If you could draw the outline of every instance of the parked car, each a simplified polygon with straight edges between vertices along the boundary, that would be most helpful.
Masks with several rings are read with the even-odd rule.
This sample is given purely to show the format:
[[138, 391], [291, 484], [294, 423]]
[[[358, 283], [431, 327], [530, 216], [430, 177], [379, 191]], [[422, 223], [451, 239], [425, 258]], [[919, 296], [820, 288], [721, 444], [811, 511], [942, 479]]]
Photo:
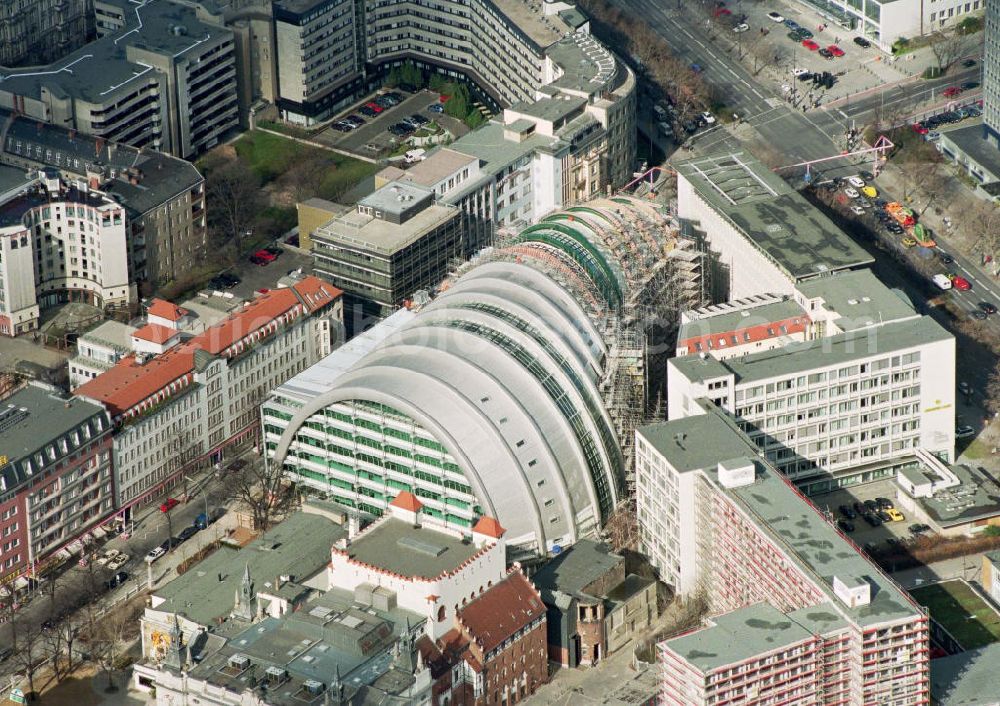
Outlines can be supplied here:
[[854, 532], [856, 526], [851, 522], [845, 519], [840, 519], [837, 521], [837, 525], [843, 532], [850, 533]]
[[806, 81], [814, 79], [814, 74], [808, 71], [803, 73], [796, 76], [799, 81]]
[[877, 527], [882, 526], [883, 522], [878, 515], [874, 512], [866, 512], [863, 516], [864, 521], [872, 527]]
[[967, 90], [972, 90], [980, 86], [979, 82], [974, 81], [968, 81], [961, 83], [959, 87], [964, 91]]
[[344, 118], [343, 121], [351, 124], [357, 127], [364, 125], [366, 121], [358, 115], [351, 115]]
[[434, 113], [444, 113], [444, 106], [439, 103], [435, 103], [428, 106], [427, 111]]
[[884, 511], [892, 522], [900, 522], [905, 520], [905, 516], [897, 509], [893, 508], [889, 508]]
[[172, 497], [168, 497], [160, 506], [160, 511], [164, 513], [168, 512], [168, 511], [179, 504], [179, 501]]
[[855, 501], [853, 504], [853, 508], [858, 515], [863, 515], [867, 510], [863, 503], [859, 501]]
[[373, 101], [366, 103], [364, 107], [366, 107], [371, 110], [376, 114], [379, 114], [384, 111], [384, 108], [377, 103]]
[[877, 510], [875, 513], [879, 520], [883, 523], [887, 523], [892, 521], [890, 516], [888, 515], [886, 511], [882, 510]]
[[948, 264], [952, 264], [954, 261], [951, 255], [941, 250], [937, 250], [937, 256], [943, 263]]
[[916, 523], [909, 526], [908, 530], [911, 534], [918, 535], [926, 532], [931, 530], [931, 526], [921, 523]]
[[178, 538], [181, 542], [186, 541], [195, 535], [199, 530], [196, 526], [192, 525], [185, 528], [179, 533]]
[[820, 49], [819, 45], [814, 40], [810, 39], [803, 39], [801, 42], [802, 46], [811, 51], [816, 51]]
[[708, 111], [704, 111], [706, 112], [701, 113], [700, 117], [705, 123], [710, 125], [715, 123], [716, 119], [712, 113]]
[[792, 30], [796, 30], [800, 28], [799, 24], [795, 21], [789, 18], [783, 18], [782, 23], [787, 27]]
[[971, 290], [972, 286], [970, 282], [964, 278], [960, 276], [956, 275], [950, 275], [950, 278], [955, 289], [962, 291], [967, 291]]
[[820, 56], [822, 56], [827, 59], [833, 59], [834, 55], [829, 49], [825, 48], [821, 48], [818, 52]]
[[359, 112], [368, 117], [373, 118], [377, 116], [378, 112], [371, 108], [366, 105], [359, 108]]
[[857, 514], [850, 506], [846, 505], [840, 505], [838, 508], [839, 512], [847, 519], [852, 520], [856, 518]]
[[878, 503], [873, 499], [869, 499], [862, 502], [867, 512], [874, 512], [878, 510]]
[[854, 43], [860, 47], [867, 48], [871, 47], [871, 42], [865, 38], [859, 37], [855, 37], [853, 40]]
[[777, 23], [782, 23], [786, 20], [782, 15], [776, 12], [772, 11], [767, 14], [768, 18]]
[[417, 125], [420, 126], [428, 124], [430, 120], [424, 116], [417, 113], [415, 113], [411, 115], [410, 114], [409, 119]]
[[932, 278], [933, 283], [941, 290], [948, 290], [952, 288], [952, 281], [947, 275], [938, 273], [940, 274], [935, 274]]
[[835, 57], [841, 57], [845, 56], [845, 51], [836, 45], [828, 45], [827, 50]]
[[749, 30], [749, 26], [746, 22], [741, 22], [734, 27], [733, 30], [736, 33], [741, 33], [745, 32]]
[[848, 197], [852, 198], [857, 198], [861, 195], [856, 189], [851, 187], [844, 188], [844, 192]]
[[846, 178], [849, 184], [858, 188], [861, 188], [865, 186], [865, 181], [857, 175], [853, 175]]
[[148, 552], [145, 558], [146, 562], [150, 563], [154, 562], [166, 554], [166, 550], [161, 546], [159, 546], [154, 548]]
[[997, 306], [989, 302], [982, 301], [978, 305], [979, 309], [985, 313], [989, 315], [996, 314], [998, 310]]
[[859, 216], [864, 215], [865, 209], [860, 206], [855, 205], [850, 208], [852, 213]]
[[948, 86], [943, 91], [943, 95], [946, 97], [953, 97], [957, 96], [961, 93], [962, 89], [957, 86]]
[[882, 510], [889, 509], [894, 507], [894, 503], [888, 498], [882, 497], [877, 497], [875, 500], [877, 508]]
[[963, 425], [956, 428], [955, 433], [955, 438], [960, 439], [971, 437], [975, 435], [975, 431], [972, 426], [967, 425]]

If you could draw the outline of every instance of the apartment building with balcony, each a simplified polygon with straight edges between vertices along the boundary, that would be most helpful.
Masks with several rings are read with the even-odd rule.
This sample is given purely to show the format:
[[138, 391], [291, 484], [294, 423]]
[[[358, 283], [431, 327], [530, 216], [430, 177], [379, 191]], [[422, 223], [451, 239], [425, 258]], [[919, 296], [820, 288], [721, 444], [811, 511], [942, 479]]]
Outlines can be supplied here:
[[0, 403], [0, 440], [4, 453], [0, 458], [0, 585], [12, 582], [24, 575], [39, 576], [54, 560], [57, 553], [108, 517], [113, 512], [112, 425], [110, 417], [100, 406], [78, 398], [70, 398], [53, 388], [33, 382]]
[[128, 230], [126, 211], [118, 201], [99, 191], [92, 191], [85, 185], [65, 182], [54, 168], [45, 168], [0, 205], [0, 334], [11, 336], [38, 329], [40, 309], [67, 301], [83, 301], [99, 307], [123, 307], [136, 300], [136, 289], [129, 276], [126, 237]]
[[109, 32], [48, 66], [1, 70], [0, 108], [108, 141], [157, 150], [188, 159], [211, 147], [239, 123], [234, 39], [232, 31], [201, 19], [196, 7], [165, 0], [138, 4], [125, 3], [122, 29]]
[[275, 101], [283, 119], [296, 124], [311, 125], [326, 119], [361, 93], [365, 88], [363, 35], [357, 29], [364, 24], [364, 6], [352, 0], [277, 0], [273, 5], [277, 78], [278, 94]]
[[187, 274], [205, 253], [207, 234], [204, 179], [195, 166], [187, 161], [164, 154], [108, 141], [0, 110], [0, 163], [25, 170], [56, 168], [67, 182], [84, 183], [89, 189], [101, 191], [121, 203], [127, 214], [128, 230], [126, 240], [130, 281], [140, 284], [146, 282], [155, 287]]
[[[131, 334], [133, 353], [119, 359], [114, 366], [76, 388], [73, 393], [107, 408], [115, 424], [116, 506], [125, 511], [137, 503], [149, 502], [157, 493], [178, 483], [188, 473], [206, 463], [219, 463], [226, 448], [259, 438], [260, 417], [259, 406], [267, 392], [329, 353], [342, 320], [341, 291], [317, 278], [309, 276], [255, 297], [223, 319], [193, 335], [183, 329], [151, 323]], [[151, 353], [149, 347], [135, 341], [137, 336], [155, 337], [163, 353]]]
[[827, 704], [926, 704], [928, 700], [928, 616], [908, 595], [871, 562], [770, 463], [732, 418], [711, 403], [702, 402], [699, 414], [638, 429], [636, 448], [637, 502], [641, 549], [680, 597], [703, 597], [711, 617], [700, 631], [663, 640], [658, 646], [662, 677], [661, 702], [678, 706], [718, 703], [751, 696], [762, 701]]
[[94, 33], [94, 20], [92, 3], [88, 0], [14, 0], [0, 5], [0, 67], [39, 65], [59, 59], [91, 38]]
[[809, 495], [847, 485], [893, 476], [900, 465], [920, 448], [949, 462], [954, 455], [955, 371], [955, 339], [930, 317], [919, 316], [899, 294], [885, 287], [867, 270], [822, 278], [799, 284], [793, 298], [807, 320], [804, 339], [762, 352], [718, 359], [714, 352], [744, 344], [735, 332], [712, 336], [698, 354], [668, 360], [668, 418], [672, 420], [699, 413], [701, 399], [709, 400], [731, 415], [767, 458]]

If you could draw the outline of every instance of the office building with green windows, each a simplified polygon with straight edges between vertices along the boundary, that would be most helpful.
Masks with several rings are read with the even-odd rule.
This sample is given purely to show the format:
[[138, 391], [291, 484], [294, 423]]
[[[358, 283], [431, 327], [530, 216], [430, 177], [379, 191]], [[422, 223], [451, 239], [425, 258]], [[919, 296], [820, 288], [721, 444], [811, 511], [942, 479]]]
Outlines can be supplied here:
[[618, 198], [566, 209], [508, 237], [508, 244], [480, 257], [417, 309], [402, 309], [275, 390], [262, 406], [264, 437], [268, 462], [282, 464], [290, 478], [365, 518], [378, 517], [400, 491], [410, 491], [422, 501], [424, 512], [457, 527], [470, 528], [482, 514], [494, 517], [507, 529], [506, 541], [527, 553], [543, 553], [598, 531], [622, 499], [626, 472], [620, 439], [626, 437], [612, 403], [624, 371], [641, 372], [642, 350], [625, 360], [617, 337], [628, 324], [624, 311], [646, 297], [655, 275], [684, 252], [668, 219], [655, 206], [630, 198]]

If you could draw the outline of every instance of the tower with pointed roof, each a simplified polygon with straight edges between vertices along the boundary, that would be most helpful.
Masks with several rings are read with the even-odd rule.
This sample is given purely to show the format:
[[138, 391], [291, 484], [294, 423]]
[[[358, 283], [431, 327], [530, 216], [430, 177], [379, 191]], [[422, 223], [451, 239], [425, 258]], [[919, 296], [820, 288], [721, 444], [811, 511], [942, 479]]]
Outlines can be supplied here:
[[253, 622], [256, 616], [256, 595], [253, 582], [251, 577], [248, 563], [247, 562], [241, 582], [240, 588], [236, 591], [234, 608], [231, 614], [233, 618]]

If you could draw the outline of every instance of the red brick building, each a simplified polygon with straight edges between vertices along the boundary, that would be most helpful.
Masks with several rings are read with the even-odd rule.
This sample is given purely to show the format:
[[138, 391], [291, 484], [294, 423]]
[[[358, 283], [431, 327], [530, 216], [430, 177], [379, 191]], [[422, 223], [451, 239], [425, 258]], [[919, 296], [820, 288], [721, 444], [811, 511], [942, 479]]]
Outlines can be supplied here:
[[67, 398], [54, 388], [31, 384], [0, 403], [0, 566], [0, 585], [12, 583], [19, 589], [27, 585], [27, 575], [40, 575], [55, 562], [63, 561], [83, 549], [76, 540], [109, 516], [113, 509], [114, 489], [110, 416], [98, 405], [76, 398]]
[[434, 690], [434, 706], [504, 706], [519, 703], [535, 692], [548, 678], [546, 627], [546, 610], [539, 593], [516, 565], [506, 578], [463, 606], [456, 615], [456, 627], [445, 634], [435, 647], [424, 641], [420, 648], [438, 683]]

